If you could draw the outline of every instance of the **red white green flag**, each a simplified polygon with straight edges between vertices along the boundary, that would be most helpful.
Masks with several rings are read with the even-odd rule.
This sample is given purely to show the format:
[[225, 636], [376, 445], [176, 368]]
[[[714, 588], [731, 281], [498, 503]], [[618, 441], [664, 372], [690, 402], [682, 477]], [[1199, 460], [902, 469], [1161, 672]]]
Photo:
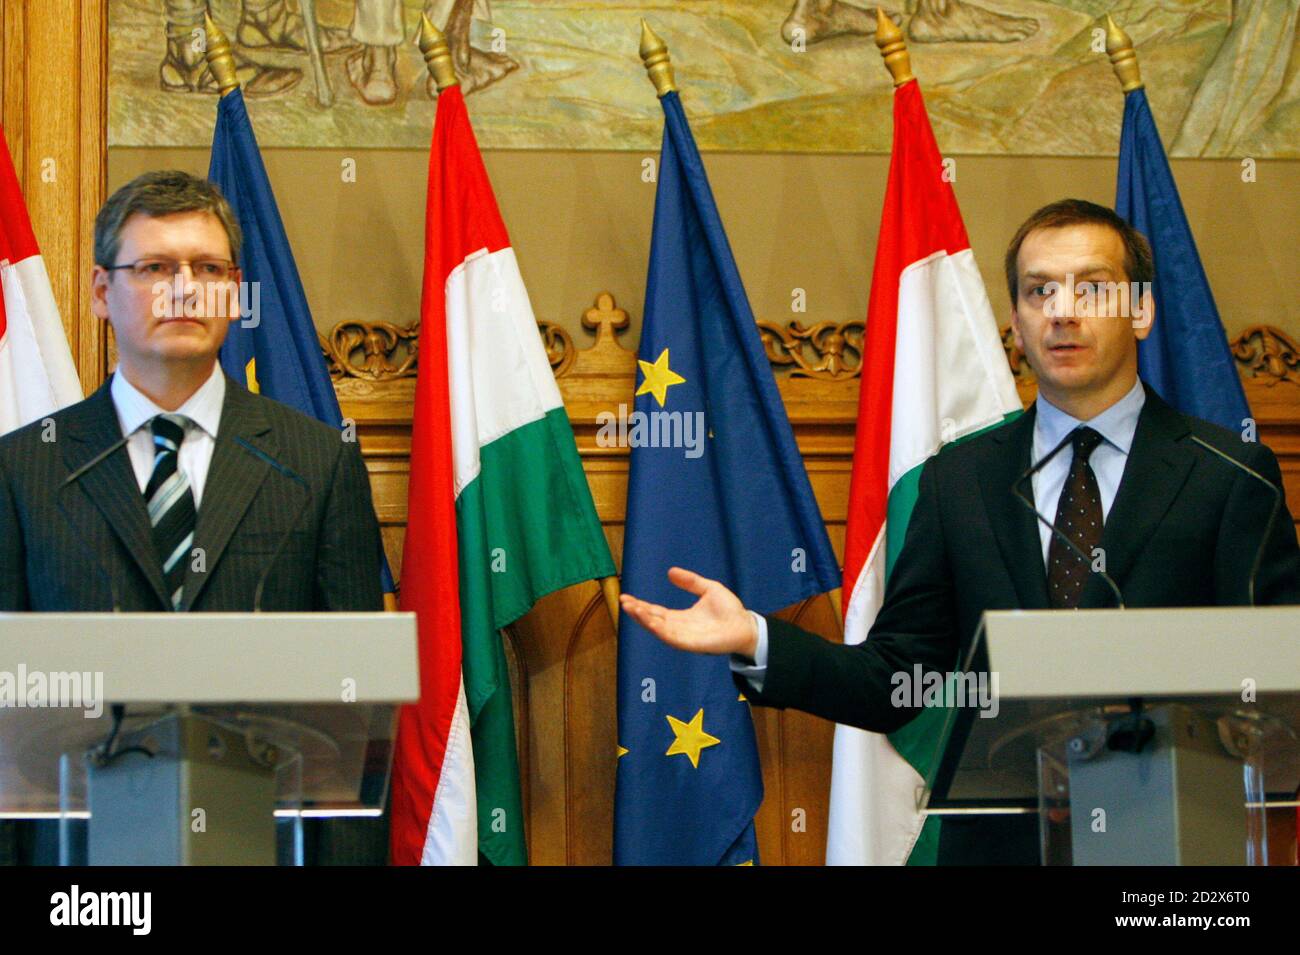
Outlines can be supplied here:
[[[895, 90], [893, 149], [870, 292], [845, 549], [844, 585], [845, 643], [864, 641], [881, 605], [886, 581], [901, 548], [916, 496], [922, 464], [946, 442], [962, 440], [1020, 413], [1021, 407], [979, 271], [930, 125], [918, 83], [914, 79]], [[915, 806], [946, 711], [932, 709], [889, 736], [838, 725], [835, 732], [827, 864], [893, 864], [933, 862], [938, 831]]]
[[432, 141], [426, 207], [426, 245], [410, 475], [408, 523], [401, 570], [400, 607], [418, 614], [421, 699], [401, 711], [393, 775], [391, 851], [394, 864], [474, 864], [478, 853], [493, 864], [527, 863], [509, 676], [500, 629], [523, 616], [541, 596], [575, 583], [616, 573], [583, 471], [570, 426], [458, 86], [440, 92]]
[[0, 132], [0, 435], [82, 399], [81, 386], [40, 251], [37, 244], [2, 128]]

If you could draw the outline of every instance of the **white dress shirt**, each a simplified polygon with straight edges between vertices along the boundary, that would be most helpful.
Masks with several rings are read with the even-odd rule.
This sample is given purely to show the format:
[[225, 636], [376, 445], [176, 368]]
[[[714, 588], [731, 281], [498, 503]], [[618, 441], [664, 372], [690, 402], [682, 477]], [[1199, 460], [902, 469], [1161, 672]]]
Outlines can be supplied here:
[[[211, 377], [173, 413], [184, 416], [193, 422], [186, 430], [178, 455], [178, 467], [189, 479], [196, 509], [200, 504], [213, 452], [225, 394], [226, 383], [220, 364], [215, 363]], [[132, 385], [119, 370], [112, 377], [110, 392], [123, 434], [130, 436], [127, 446], [133, 470], [141, 492], [146, 488], [154, 467], [155, 447], [149, 423], [156, 415], [167, 413]]]
[[[1072, 417], [1050, 403], [1040, 393], [1036, 401], [1036, 414], [1032, 458], [1034, 463], [1053, 450], [1074, 428], [1085, 424], [1099, 433], [1104, 439], [1093, 452], [1089, 460], [1098, 482], [1104, 521], [1107, 518], [1123, 475], [1145, 397], [1143, 385], [1139, 379], [1123, 398], [1092, 419], [1084, 421]], [[1073, 448], [1065, 447], [1032, 477], [1035, 507], [1047, 518], [1054, 520], [1060, 495], [1069, 472], [1073, 456]], [[766, 618], [751, 611], [757, 630], [757, 643], [753, 661], [737, 654], [730, 656], [730, 669], [747, 679], [756, 691], [761, 692], [767, 661], [768, 640]], [[1041, 546], [1046, 569], [1052, 530], [1037, 520], [1039, 526]]]
[[[1035, 463], [1052, 451], [1075, 428], [1085, 425], [1098, 432], [1104, 440], [1096, 447], [1089, 459], [1100, 492], [1103, 520], [1107, 519], [1123, 475], [1145, 397], [1143, 385], [1139, 379], [1125, 396], [1092, 419], [1085, 421], [1070, 416], [1039, 395], [1037, 399], [1032, 458]], [[1032, 477], [1035, 507], [1044, 517], [1054, 521], [1060, 496], [1072, 464], [1073, 449], [1067, 445]], [[1051, 528], [1037, 521], [1045, 569], [1052, 535]]]

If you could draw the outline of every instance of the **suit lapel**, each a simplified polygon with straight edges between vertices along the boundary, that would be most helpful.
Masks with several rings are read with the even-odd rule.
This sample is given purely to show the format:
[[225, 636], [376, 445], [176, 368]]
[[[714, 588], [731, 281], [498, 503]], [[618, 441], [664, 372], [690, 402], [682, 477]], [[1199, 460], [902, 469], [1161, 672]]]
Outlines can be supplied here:
[[[1147, 387], [1146, 396], [1120, 484], [1106, 520], [1102, 540], [1107, 572], [1121, 587], [1133, 565], [1185, 483], [1194, 462], [1194, 455], [1177, 442], [1190, 431], [1183, 418]], [[1114, 606], [1114, 598], [1104, 581], [1097, 574], [1090, 574], [1081, 596], [1080, 607]]]
[[271, 467], [238, 443], [239, 437], [275, 458], [279, 452], [270, 427], [257, 401], [243, 388], [227, 377], [225, 396], [218, 431], [197, 517], [194, 544], [203, 553], [203, 569], [197, 570], [192, 559], [186, 576], [182, 609], [187, 610], [192, 607], [210, 579], [232, 535]]
[[[134, 473], [126, 445], [122, 446], [82, 475], [77, 482], [81, 491], [100, 512], [142, 572], [162, 605], [169, 610], [171, 605], [165, 586], [145, 502]], [[111, 396], [111, 375], [91, 397], [71, 411], [65, 424], [69, 440], [62, 442], [65, 462], [71, 474], [104, 451], [121, 437], [121, 426]], [[72, 494], [71, 489], [60, 493]]]
[[[983, 498], [1002, 557], [1012, 579], [1021, 607], [1029, 610], [1048, 607], [1047, 583], [1036, 518], [1013, 493], [1013, 484], [1031, 464], [1032, 440], [1036, 408], [1032, 407], [1014, 422], [991, 433], [994, 444], [979, 476]], [[1029, 482], [1025, 482], [1023, 492], [1032, 495]]]

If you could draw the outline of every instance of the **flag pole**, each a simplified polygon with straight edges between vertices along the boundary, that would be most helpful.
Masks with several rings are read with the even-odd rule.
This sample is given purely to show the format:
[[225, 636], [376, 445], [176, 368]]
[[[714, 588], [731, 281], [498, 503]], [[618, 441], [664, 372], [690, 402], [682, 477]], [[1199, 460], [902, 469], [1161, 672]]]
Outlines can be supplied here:
[[[426, 14], [422, 14], [418, 41], [418, 45], [429, 73], [439, 91], [458, 85], [451, 54], [443, 33], [432, 22]], [[616, 635], [618, 630], [619, 610], [619, 579], [615, 576], [599, 578], [602, 593]]]
[[1107, 13], [1106, 20], [1106, 37], [1105, 48], [1124, 93], [1143, 88], [1144, 84], [1140, 76], [1140, 70], [1133, 43], [1129, 35]]
[[903, 34], [897, 25], [877, 6], [877, 27], [875, 37], [875, 42], [885, 63], [891, 74], [895, 88], [900, 87], [916, 78], [911, 70], [910, 57]]
[[205, 10], [204, 19], [206, 36], [205, 59], [218, 85], [220, 97], [224, 97], [240, 87], [237, 77], [233, 51], [228, 38]]
[[[658, 96], [662, 97], [668, 93], [677, 91], [671, 60], [665, 43], [650, 27], [642, 17], [639, 52], [645, 68]], [[620, 583], [617, 575], [600, 578], [601, 589], [617, 637], [618, 632]]]
[[677, 91], [672, 64], [666, 44], [651, 28], [644, 18], [641, 21], [641, 34], [639, 52], [645, 68], [656, 89], [657, 96], [661, 98], [668, 93]]
[[[655, 33], [643, 17], [640, 22], [641, 28], [639, 53], [650, 80], [654, 84], [657, 96], [661, 98], [668, 93], [677, 91], [672, 64], [665, 42]], [[617, 635], [619, 615], [619, 579], [615, 576], [600, 578], [601, 589]]]
[[426, 67], [439, 92], [450, 87], [458, 85], [451, 54], [443, 33], [432, 22], [427, 15], [422, 13], [420, 28], [417, 40], [419, 48], [425, 60]]
[[458, 84], [449, 48], [442, 33], [432, 22], [426, 14], [422, 13], [419, 33], [417, 37], [417, 43], [429, 73], [433, 78], [438, 92]]

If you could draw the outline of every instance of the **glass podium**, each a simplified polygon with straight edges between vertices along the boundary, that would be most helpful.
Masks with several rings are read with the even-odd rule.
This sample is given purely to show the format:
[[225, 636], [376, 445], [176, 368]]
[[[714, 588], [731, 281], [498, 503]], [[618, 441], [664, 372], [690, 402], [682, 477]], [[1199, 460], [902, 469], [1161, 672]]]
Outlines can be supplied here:
[[1042, 863], [1067, 865], [1264, 864], [1268, 858], [1266, 810], [1295, 806], [1300, 779], [1300, 607], [1142, 610], [1002, 611], [987, 613], [964, 661], [963, 673], [986, 674], [995, 691], [996, 706], [949, 706], [918, 804], [934, 814], [1037, 813]]
[[[384, 809], [399, 704], [419, 696], [414, 614], [261, 614], [193, 614], [180, 634], [172, 617], [160, 614], [0, 614], [0, 673], [22, 674], [32, 686], [44, 682], [45, 693], [25, 692], [20, 705], [0, 706], [0, 817], [43, 820], [57, 828], [61, 864], [302, 864], [304, 817], [380, 816]], [[98, 681], [102, 693], [84, 693]]]

